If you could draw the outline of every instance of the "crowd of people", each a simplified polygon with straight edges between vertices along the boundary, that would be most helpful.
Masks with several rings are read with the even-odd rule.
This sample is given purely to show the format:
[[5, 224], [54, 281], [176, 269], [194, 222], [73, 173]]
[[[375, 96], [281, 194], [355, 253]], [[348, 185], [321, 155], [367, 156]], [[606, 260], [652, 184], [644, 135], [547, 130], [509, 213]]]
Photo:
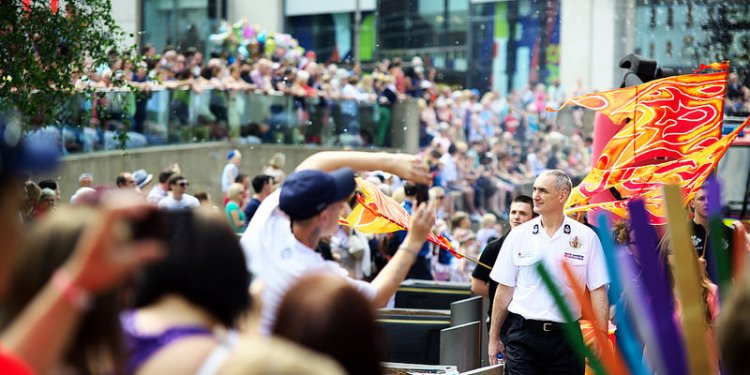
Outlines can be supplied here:
[[[558, 83], [534, 85], [506, 96], [472, 90], [455, 90], [436, 84], [436, 71], [417, 57], [406, 64], [398, 60], [379, 62], [368, 75], [357, 65], [347, 68], [317, 62], [312, 52], [298, 58], [254, 56], [245, 61], [229, 55], [206, 60], [199, 51], [167, 48], [159, 56], [149, 45], [142, 51], [145, 61], [134, 64], [113, 52], [110, 63], [76, 77], [78, 84], [109, 90], [127, 81], [147, 94], [136, 97], [131, 140], [142, 134], [149, 91], [157, 87], [289, 95], [294, 98], [370, 102], [378, 105], [379, 125], [367, 136], [355, 122], [345, 124], [341, 144], [387, 146], [393, 104], [409, 95], [419, 101], [420, 155], [344, 151], [318, 153], [289, 169], [284, 154], [275, 154], [262, 170], [243, 170], [240, 150], [228, 150], [221, 176], [221, 197], [190, 189], [190, 168], [175, 163], [160, 170], [125, 171], [98, 181], [89, 173], [81, 173], [77, 192], [63, 192], [55, 180], [30, 181], [24, 172], [40, 172], [43, 167], [23, 146], [34, 137], [18, 141], [0, 127], [0, 239], [0, 372], [14, 374], [61, 372], [123, 374], [201, 373], [378, 374], [383, 358], [383, 339], [376, 323], [376, 308], [391, 306], [396, 289], [405, 278], [470, 283], [473, 292], [491, 299], [489, 358], [495, 364], [499, 352], [507, 361], [509, 373], [544, 373], [563, 369], [583, 374], [584, 362], [570, 347], [562, 332], [567, 328], [532, 266], [542, 261], [564, 280], [558, 259], [566, 258], [579, 282], [588, 286], [599, 328], [618, 315], [609, 311], [610, 302], [620, 296], [607, 296], [608, 275], [597, 235], [588, 226], [562, 214], [573, 185], [571, 177], [584, 175], [591, 166], [592, 140], [583, 127], [580, 110], [573, 111], [570, 124], [564, 126], [545, 108], [559, 106], [569, 95]], [[372, 235], [338, 224], [358, 205], [356, 176], [400, 204], [412, 216], [409, 231]], [[729, 306], [724, 325], [719, 325], [716, 279], [709, 272], [706, 190], [702, 190], [691, 204], [695, 247], [699, 257], [707, 326], [711, 331], [741, 327], [742, 298]], [[101, 143], [107, 132], [123, 131], [125, 112], [103, 94], [92, 102], [92, 127], [72, 135], [71, 142]], [[746, 337], [719, 335], [726, 370], [733, 374], [746, 370], [738, 353], [749, 346]], [[231, 136], [230, 114], [213, 107], [209, 137], [220, 140]], [[731, 74], [727, 102], [735, 111], [745, 111], [750, 94]], [[273, 142], [273, 124], [260, 124], [240, 134], [259, 142]], [[622, 221], [612, 233], [619, 244], [634, 251], [631, 229]], [[444, 236], [463, 259], [425, 240], [430, 232]], [[299, 125], [307, 123], [307, 100], [297, 100]], [[666, 262], [675, 252], [667, 238], [659, 249]], [[533, 180], [533, 195], [524, 195], [521, 188]], [[316, 134], [304, 133], [305, 142], [317, 143]], [[571, 303], [572, 310], [580, 317], [580, 306]], [[354, 118], [352, 107], [339, 109]]]
[[[561, 127], [546, 107], [558, 107], [566, 98], [587, 92], [583, 85], [567, 90], [556, 81], [547, 85], [539, 83], [503, 96], [496, 92], [457, 89], [440, 81], [438, 71], [419, 55], [405, 61], [397, 58], [369, 63], [366, 70], [360, 63], [317, 62], [315, 53], [290, 54], [282, 48], [272, 55], [254, 54], [248, 56], [225, 54], [206, 56], [194, 48], [179, 50], [169, 45], [159, 52], [152, 46], [145, 46], [141, 52], [142, 60], [136, 62], [132, 56], [111, 51], [109, 63], [75, 74], [73, 78], [79, 88], [92, 87], [100, 91], [93, 99], [74, 104], [61, 121], [65, 126], [58, 136], [68, 152], [118, 148], [117, 133], [128, 132], [127, 146], [132, 148], [172, 141], [157, 131], [149, 131], [149, 112], [164, 106], [164, 100], [152, 100], [157, 89], [172, 89], [166, 109], [170, 131], [176, 134], [187, 128], [192, 129], [191, 137], [177, 137], [183, 141], [194, 139], [232, 139], [248, 143], [298, 143], [321, 144], [328, 133], [333, 133], [333, 144], [356, 146], [391, 146], [390, 127], [402, 125], [402, 121], [393, 117], [392, 106], [410, 96], [419, 104], [420, 143], [424, 147], [446, 130], [455, 142], [471, 143], [484, 140], [491, 146], [495, 138], [503, 141], [509, 150], [513, 148], [511, 141], [517, 141], [521, 148], [515, 152], [522, 160], [535, 149], [534, 139], [552, 134], [567, 137], [558, 141], [557, 156], [565, 163], [577, 165], [569, 138], [575, 134], [584, 139], [591, 136], [591, 130], [583, 131], [580, 110]], [[249, 99], [240, 93], [290, 97], [289, 105], [263, 101], [268, 116], [260, 119], [246, 114], [259, 108], [248, 106]], [[120, 91], [127, 86], [138, 88], [137, 94]], [[203, 130], [195, 132], [196, 124]], [[200, 100], [190, 98], [201, 95]]]
[[[522, 176], [534, 179], [532, 198], [522, 194], [492, 168], [521, 165], [502, 152], [499, 139], [486, 152], [484, 141], [472, 141], [471, 150], [442, 131], [419, 155], [342, 151], [317, 153], [305, 160], [288, 176], [284, 154], [274, 155], [262, 171], [243, 171], [241, 151], [229, 149], [221, 175], [222, 196], [212, 199], [208, 193], [190, 191], [190, 170], [174, 163], [155, 174], [145, 170], [119, 173], [103, 183], [87, 172], [79, 175], [80, 188], [68, 199], [54, 180], [24, 181], [21, 171], [40, 167], [31, 156], [15, 157], [25, 149], [2, 141], [4, 219], [4, 256], [17, 253], [17, 262], [3, 262], [3, 293], [0, 321], [4, 326], [2, 360], [13, 361], [18, 373], [60, 371], [142, 374], [170, 371], [208, 373], [324, 373], [377, 374], [383, 357], [383, 341], [377, 328], [375, 307], [389, 307], [402, 280], [410, 278], [471, 283], [474, 293], [492, 298], [489, 353], [492, 362], [501, 352], [511, 373], [558, 368], [581, 372], [584, 364], [566, 343], [560, 316], [551, 313], [551, 303], [529, 266], [540, 259], [560, 278], [564, 277], [554, 261], [558, 255], [570, 258], [578, 278], [590, 288], [599, 327], [611, 319], [606, 286], [608, 280], [596, 234], [585, 225], [561, 214], [571, 188], [570, 165], [541, 166]], [[413, 217], [408, 231], [368, 236], [338, 223], [357, 206], [355, 175], [401, 204]], [[695, 214], [695, 246], [702, 260], [709, 251], [710, 233], [706, 232], [706, 193], [701, 193], [690, 206]], [[705, 273], [707, 325], [718, 321], [715, 280]], [[458, 260], [451, 253], [426, 241], [428, 232], [443, 235], [464, 258]], [[619, 224], [614, 236], [625, 246], [632, 244], [630, 229]], [[537, 139], [537, 147], [556, 147], [556, 137]], [[467, 183], [467, 175], [450, 176], [454, 173], [477, 172], [479, 185]], [[528, 335], [536, 336], [533, 351], [520, 344]], [[674, 253], [668, 240], [662, 244], [665, 259]], [[564, 249], [555, 254], [539, 252], [546, 247]], [[493, 190], [505, 196], [496, 199], [486, 192]], [[508, 221], [511, 230], [506, 234], [501, 223]], [[294, 361], [279, 353], [296, 353]], [[543, 245], [538, 239], [539, 233], [547, 233]], [[539, 356], [548, 346], [556, 349]], [[28, 229], [28, 241], [20, 242]], [[11, 193], [22, 186], [23, 194]]]

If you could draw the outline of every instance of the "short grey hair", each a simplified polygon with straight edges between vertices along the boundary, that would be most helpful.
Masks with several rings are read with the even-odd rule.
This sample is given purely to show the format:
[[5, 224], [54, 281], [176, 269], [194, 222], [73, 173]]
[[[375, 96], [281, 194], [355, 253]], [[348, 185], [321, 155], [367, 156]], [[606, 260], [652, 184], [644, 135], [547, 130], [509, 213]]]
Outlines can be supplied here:
[[572, 190], [572, 182], [570, 178], [564, 171], [557, 169], [549, 170], [544, 171], [541, 175], [551, 175], [554, 179], [554, 184], [556, 188], [560, 191], [566, 191], [569, 195]]

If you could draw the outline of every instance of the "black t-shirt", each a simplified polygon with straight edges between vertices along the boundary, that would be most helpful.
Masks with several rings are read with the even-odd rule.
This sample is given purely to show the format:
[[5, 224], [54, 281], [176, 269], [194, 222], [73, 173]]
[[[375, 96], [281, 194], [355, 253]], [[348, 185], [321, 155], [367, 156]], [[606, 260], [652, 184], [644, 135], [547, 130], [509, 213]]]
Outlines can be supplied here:
[[[490, 278], [490, 270], [478, 265], [474, 270], [471, 276], [482, 281], [488, 282], [489, 296], [489, 302], [488, 315], [491, 319], [493, 303], [498, 283]], [[492, 267], [493, 267], [497, 259], [503, 243], [507, 236], [507, 234], [498, 239], [489, 242], [485, 247], [480, 257], [480, 262]]]
[[[691, 239], [695, 248], [698, 257], [704, 256], [706, 262], [707, 272], [712, 282], [718, 285], [719, 281], [718, 276], [713, 269], [714, 266], [712, 262], [716, 260], [716, 255], [713, 251], [713, 247], [712, 240], [703, 226], [693, 221], [692, 224], [694, 234], [692, 235]], [[724, 239], [721, 250], [729, 260], [730, 268], [731, 270], [731, 258], [733, 242], [733, 230], [725, 225], [722, 225]]]

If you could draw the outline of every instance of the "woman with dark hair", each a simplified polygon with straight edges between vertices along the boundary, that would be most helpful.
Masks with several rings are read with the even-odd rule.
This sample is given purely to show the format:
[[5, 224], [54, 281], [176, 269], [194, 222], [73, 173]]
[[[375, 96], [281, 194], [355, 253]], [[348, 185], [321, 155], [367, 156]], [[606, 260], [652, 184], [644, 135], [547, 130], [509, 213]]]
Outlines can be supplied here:
[[[93, 224], [98, 217], [93, 209], [82, 207], [72, 209], [62, 210], [37, 224], [29, 234], [29, 239], [19, 257], [8, 294], [0, 312], [0, 321], [4, 329], [14, 319], [15, 319], [37, 294], [52, 280], [56, 270], [61, 267], [73, 252], [84, 228]], [[57, 367], [57, 371], [83, 374], [124, 374], [124, 362], [125, 356], [118, 316], [119, 310], [118, 291], [111, 291], [95, 298], [91, 307], [81, 318], [81, 322], [61, 362]]]
[[127, 367], [128, 374], [198, 373], [206, 370], [204, 366], [210, 366], [213, 357], [229, 353], [226, 336], [222, 338], [219, 332], [235, 328], [243, 314], [250, 307], [250, 296], [248, 290], [250, 278], [238, 239], [221, 216], [210, 211], [168, 213], [166, 235], [168, 250], [165, 259], [146, 268], [137, 283], [136, 298], [137, 309], [123, 313], [121, 319], [131, 354]]
[[327, 355], [335, 360], [351, 375], [375, 375], [381, 373], [380, 362], [383, 357], [383, 346], [381, 334], [375, 321], [376, 316], [369, 300], [354, 288], [343, 278], [320, 274], [303, 277], [286, 294], [281, 305], [273, 330], [273, 334], [289, 340], [302, 346]]

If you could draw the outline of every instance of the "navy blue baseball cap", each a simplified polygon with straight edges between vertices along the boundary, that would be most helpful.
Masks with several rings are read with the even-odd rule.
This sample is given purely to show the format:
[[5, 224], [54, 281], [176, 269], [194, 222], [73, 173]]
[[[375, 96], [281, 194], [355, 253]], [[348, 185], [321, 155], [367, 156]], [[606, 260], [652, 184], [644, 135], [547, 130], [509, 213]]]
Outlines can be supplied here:
[[321, 212], [331, 204], [346, 198], [354, 192], [355, 186], [354, 174], [351, 168], [341, 168], [330, 173], [326, 173], [318, 170], [304, 170], [293, 173], [286, 178], [281, 188], [279, 200], [279, 206], [292, 220], [302, 220], [310, 218]]
[[27, 173], [40, 173], [50, 171], [57, 167], [60, 157], [59, 146], [54, 141], [43, 136], [27, 137], [23, 135], [23, 131], [18, 123], [0, 114], [0, 183], [5, 183], [8, 179], [20, 177]]

